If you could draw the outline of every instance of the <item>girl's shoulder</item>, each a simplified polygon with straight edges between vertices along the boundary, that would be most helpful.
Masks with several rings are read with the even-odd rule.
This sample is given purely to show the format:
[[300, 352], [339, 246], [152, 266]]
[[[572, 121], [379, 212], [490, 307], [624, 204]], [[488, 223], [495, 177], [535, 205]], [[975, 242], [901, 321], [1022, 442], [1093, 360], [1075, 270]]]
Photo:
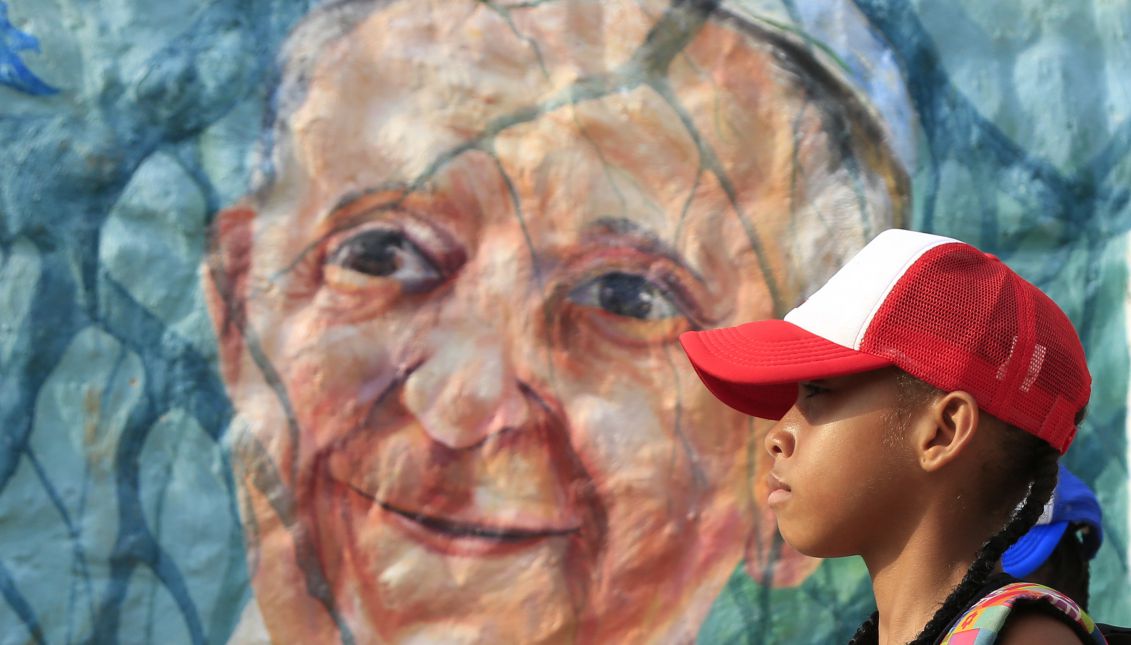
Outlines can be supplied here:
[[940, 645], [986, 645], [996, 642], [1011, 616], [1024, 611], [1037, 611], [1056, 618], [1069, 625], [1084, 643], [1103, 644], [1107, 642], [1093, 620], [1073, 601], [1062, 593], [1040, 584], [1025, 582], [1013, 582], [997, 588], [984, 595], [961, 615], [939, 642]]

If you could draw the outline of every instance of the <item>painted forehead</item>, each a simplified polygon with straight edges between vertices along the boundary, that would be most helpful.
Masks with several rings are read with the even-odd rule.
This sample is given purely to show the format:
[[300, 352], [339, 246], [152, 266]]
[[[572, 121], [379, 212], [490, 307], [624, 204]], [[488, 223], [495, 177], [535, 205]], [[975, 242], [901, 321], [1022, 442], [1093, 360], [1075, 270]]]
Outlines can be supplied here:
[[[775, 67], [772, 44], [739, 31], [727, 20], [691, 18], [663, 5], [550, 3], [533, 9], [500, 14], [481, 2], [468, 5], [470, 11], [437, 10], [424, 3], [398, 3], [370, 14], [349, 34], [328, 43], [306, 35], [305, 39], [320, 50], [308, 76], [282, 89], [283, 94], [302, 94], [302, 101], [284, 97], [281, 102], [300, 105], [289, 117], [289, 140], [299, 131], [306, 140], [349, 142], [359, 149], [396, 151], [403, 176], [396, 179], [407, 182], [430, 170], [440, 156], [473, 146], [489, 146], [500, 132], [567, 106], [650, 88], [687, 113], [683, 119], [711, 112], [725, 142], [750, 136], [748, 120], [762, 118], [780, 104], [781, 96], [764, 97], [771, 85], [777, 92], [791, 85], [790, 75]], [[298, 149], [295, 156], [315, 168], [326, 151]], [[630, 112], [634, 107], [624, 104], [617, 109]], [[651, 106], [637, 105], [638, 113]]]

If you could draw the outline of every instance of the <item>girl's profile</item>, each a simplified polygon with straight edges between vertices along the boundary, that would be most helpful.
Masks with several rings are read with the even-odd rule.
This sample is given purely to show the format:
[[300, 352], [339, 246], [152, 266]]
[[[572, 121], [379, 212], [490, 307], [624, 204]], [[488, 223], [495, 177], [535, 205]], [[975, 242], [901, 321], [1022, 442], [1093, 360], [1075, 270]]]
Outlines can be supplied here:
[[807, 301], [780, 320], [760, 321], [723, 329], [682, 334], [681, 343], [706, 386], [722, 401], [746, 414], [778, 420], [764, 441], [773, 461], [767, 497], [785, 541], [804, 554], [821, 557], [862, 556], [869, 571], [878, 611], [860, 626], [853, 643], [1106, 643], [1092, 619], [1068, 597], [1045, 586], [1019, 582], [999, 572], [1002, 553], [1037, 521], [1057, 483], [1058, 457], [1070, 447], [1090, 395], [1091, 380], [1082, 346], [1069, 318], [1050, 298], [991, 255], [953, 239], [911, 231], [891, 230], [881, 233]]

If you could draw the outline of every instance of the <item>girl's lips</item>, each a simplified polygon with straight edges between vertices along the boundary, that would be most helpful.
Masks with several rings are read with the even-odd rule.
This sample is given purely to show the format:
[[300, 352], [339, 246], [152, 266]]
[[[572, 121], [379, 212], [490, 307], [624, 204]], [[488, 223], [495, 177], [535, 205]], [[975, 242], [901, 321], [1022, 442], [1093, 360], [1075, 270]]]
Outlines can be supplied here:
[[791, 497], [791, 488], [771, 472], [766, 478], [769, 491], [767, 498], [767, 505], [772, 507], [785, 501]]

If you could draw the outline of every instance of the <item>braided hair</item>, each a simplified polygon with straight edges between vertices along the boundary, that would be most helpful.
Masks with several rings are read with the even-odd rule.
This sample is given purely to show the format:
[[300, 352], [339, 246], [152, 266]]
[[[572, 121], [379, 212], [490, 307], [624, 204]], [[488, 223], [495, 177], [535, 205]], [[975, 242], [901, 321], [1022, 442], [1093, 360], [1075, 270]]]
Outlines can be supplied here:
[[[1005, 426], [999, 446], [1008, 459], [1003, 459], [999, 475], [1006, 481], [1028, 481], [1025, 500], [1011, 515], [1005, 526], [982, 545], [960, 583], [954, 588], [910, 645], [929, 645], [937, 641], [944, 631], [974, 599], [975, 594], [985, 583], [1006, 550], [1035, 525], [1055, 488], [1057, 481], [1059, 453], [1047, 443], [1029, 433], [1011, 426]], [[898, 378], [900, 421], [895, 425], [906, 427], [905, 421], [910, 418], [909, 411], [918, 407], [934, 396], [941, 394], [940, 390], [907, 374], [900, 374]], [[878, 643], [878, 613], [873, 613], [857, 630], [850, 641], [850, 645]]]
[[1034, 444], [1031, 449], [1035, 454], [1034, 477], [1031, 482], [1024, 503], [1012, 516], [1003, 529], [984, 543], [963, 579], [952, 591], [917, 637], [912, 641], [912, 645], [928, 645], [935, 642], [947, 627], [970, 602], [975, 600], [974, 595], [994, 570], [1002, 555], [1008, 548], [1035, 525], [1056, 486], [1059, 453], [1045, 442], [1013, 427], [1008, 430], [1021, 434], [1012, 440], [1019, 443], [1019, 439], [1031, 439]]
[[850, 640], [848, 645], [871, 645], [878, 642], [878, 612], [873, 612], [858, 628]]

